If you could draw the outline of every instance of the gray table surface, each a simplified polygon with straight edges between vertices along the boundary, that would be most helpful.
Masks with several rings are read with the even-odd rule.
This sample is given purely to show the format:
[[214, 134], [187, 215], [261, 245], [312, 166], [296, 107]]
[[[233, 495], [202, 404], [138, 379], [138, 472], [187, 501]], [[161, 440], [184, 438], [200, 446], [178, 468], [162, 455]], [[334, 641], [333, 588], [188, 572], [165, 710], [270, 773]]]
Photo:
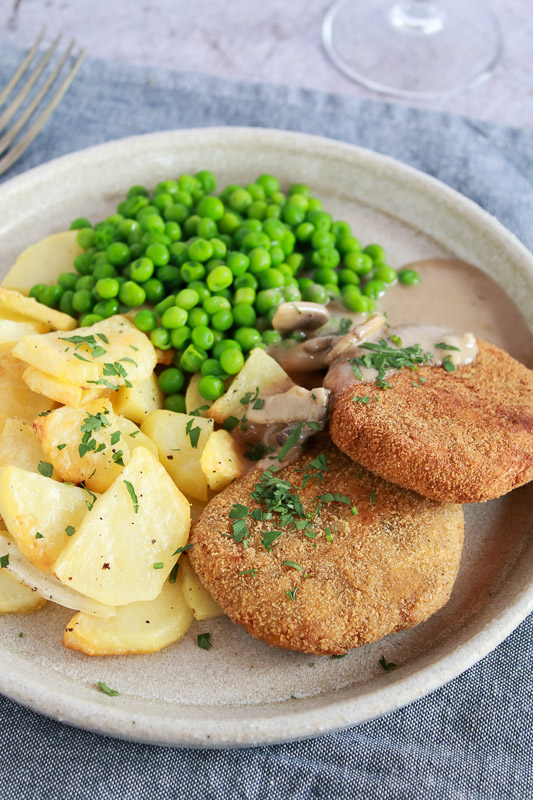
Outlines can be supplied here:
[[[26, 47], [32, 43], [43, 24], [48, 26], [48, 40], [57, 30], [73, 37], [95, 57], [113, 59], [124, 63], [160, 66], [173, 69], [197, 71], [228, 78], [301, 86], [358, 97], [378, 96], [350, 81], [332, 65], [321, 45], [321, 26], [324, 15], [333, 0], [232, 0], [228, 3], [217, 0], [110, 0], [0, 0], [0, 49], [3, 43]], [[484, 84], [453, 96], [417, 102], [417, 106], [461, 114], [512, 126], [533, 128], [533, 19], [531, 0], [488, 0], [500, 22], [506, 45], [505, 56], [493, 77]]]

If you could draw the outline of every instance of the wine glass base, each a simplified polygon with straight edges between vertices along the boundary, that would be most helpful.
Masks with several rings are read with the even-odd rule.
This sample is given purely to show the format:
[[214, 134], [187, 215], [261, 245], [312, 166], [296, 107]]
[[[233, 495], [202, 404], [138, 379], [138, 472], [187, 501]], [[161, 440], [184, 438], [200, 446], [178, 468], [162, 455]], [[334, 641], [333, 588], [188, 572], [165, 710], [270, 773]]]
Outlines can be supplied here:
[[443, 0], [439, 2], [395, 2], [388, 0], [337, 0], [325, 15], [322, 32], [323, 44], [328, 54], [337, 67], [351, 79], [377, 92], [408, 98], [431, 98], [460, 91], [480, 83], [490, 77], [503, 54], [502, 39], [499, 25], [485, 4], [479, 0]]

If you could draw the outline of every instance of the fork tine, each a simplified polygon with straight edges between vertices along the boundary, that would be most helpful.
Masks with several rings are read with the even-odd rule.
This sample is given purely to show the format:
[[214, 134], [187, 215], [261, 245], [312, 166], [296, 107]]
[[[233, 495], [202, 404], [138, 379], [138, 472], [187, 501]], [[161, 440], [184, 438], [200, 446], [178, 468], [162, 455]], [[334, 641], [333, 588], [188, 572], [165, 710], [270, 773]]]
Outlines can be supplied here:
[[70, 55], [75, 44], [73, 39], [53, 71], [48, 78], [28, 107], [19, 118], [0, 139], [0, 155], [5, 152], [10, 143], [14, 140], [16, 136], [30, 118], [47, 93], [59, 74], [65, 62]]
[[72, 82], [86, 54], [86, 49], [83, 49], [79, 55], [72, 68], [56, 92], [47, 106], [16, 145], [0, 159], [0, 175], [4, 174], [23, 153], [33, 141], [44, 126]]
[[2, 130], [20, 106], [29, 93], [35, 83], [46, 67], [51, 58], [54, 53], [61, 38], [61, 33], [55, 39], [25, 84], [15, 97], [9, 106], [0, 116], [0, 130]]
[[2, 106], [26, 69], [37, 51], [46, 31], [46, 27], [44, 25], [30, 51], [22, 62], [0, 94], [0, 106]]

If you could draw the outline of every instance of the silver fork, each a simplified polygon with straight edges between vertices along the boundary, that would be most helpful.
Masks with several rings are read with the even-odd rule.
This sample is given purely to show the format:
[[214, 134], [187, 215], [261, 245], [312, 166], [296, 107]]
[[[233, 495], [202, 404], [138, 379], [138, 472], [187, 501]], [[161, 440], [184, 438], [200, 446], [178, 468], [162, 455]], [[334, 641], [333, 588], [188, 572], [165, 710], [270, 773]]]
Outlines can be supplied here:
[[[61, 35], [56, 37], [33, 71], [29, 72], [29, 66], [34, 57], [45, 34], [44, 27], [29, 52], [0, 94], [0, 109], [4, 106], [21, 80], [26, 77], [25, 82], [0, 115], [0, 132], [4, 132], [0, 139], [0, 175], [6, 172], [24, 152], [42, 129], [72, 82], [86, 54], [86, 49], [82, 50], [74, 63], [58, 85], [55, 92], [48, 99], [47, 95], [60, 76], [62, 70], [74, 47], [73, 39], [42, 86], [16, 120], [8, 128], [8, 124], [30, 93], [37, 80], [43, 73], [58, 48]], [[42, 103], [44, 108], [15, 144], [11, 146], [18, 135], [24, 128]]]

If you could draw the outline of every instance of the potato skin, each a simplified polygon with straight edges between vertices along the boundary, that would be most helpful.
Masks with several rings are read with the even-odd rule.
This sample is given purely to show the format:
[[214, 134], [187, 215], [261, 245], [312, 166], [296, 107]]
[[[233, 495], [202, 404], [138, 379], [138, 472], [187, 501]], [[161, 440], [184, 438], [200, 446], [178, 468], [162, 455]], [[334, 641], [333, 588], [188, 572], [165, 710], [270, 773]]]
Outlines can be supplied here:
[[[330, 425], [331, 438], [342, 451], [386, 479], [435, 500], [459, 503], [481, 502], [498, 497], [533, 479], [533, 372], [493, 345], [478, 339], [479, 352], [474, 362], [449, 373], [439, 367], [423, 367], [415, 373], [405, 369], [388, 379], [393, 388], [378, 392], [379, 402], [375, 402], [373, 390], [365, 392], [371, 397], [369, 405], [353, 402], [353, 394], [363, 394], [360, 383], [348, 388], [335, 400]], [[422, 386], [412, 386], [421, 377], [426, 379]]]
[[[316, 505], [317, 497], [331, 491], [347, 495], [359, 513], [352, 514], [349, 505], [337, 502], [324, 504], [317, 528], [320, 534], [313, 540], [300, 531], [285, 530], [270, 552], [260, 543], [264, 531], [276, 529], [276, 514], [269, 523], [248, 519], [250, 538], [247, 549], [234, 541], [229, 513], [235, 502], [255, 509], [259, 505], [249, 497], [262, 473], [256, 468], [213, 499], [193, 527], [189, 559], [202, 582], [227, 615], [254, 636], [274, 646], [316, 654], [336, 654], [379, 639], [391, 632], [407, 629], [427, 619], [448, 601], [458, 569], [462, 549], [464, 524], [461, 506], [434, 502], [386, 482], [347, 458], [323, 436], [310, 450], [276, 475], [296, 486], [302, 486], [302, 469], [322, 451], [328, 458], [328, 469], [320, 486], [313, 480], [298, 492], [306, 510]], [[299, 564], [304, 572], [282, 564], [287, 560]], [[333, 530], [333, 541], [326, 541], [325, 528]], [[294, 602], [285, 594], [297, 587]], [[238, 575], [254, 569], [256, 574]]]

